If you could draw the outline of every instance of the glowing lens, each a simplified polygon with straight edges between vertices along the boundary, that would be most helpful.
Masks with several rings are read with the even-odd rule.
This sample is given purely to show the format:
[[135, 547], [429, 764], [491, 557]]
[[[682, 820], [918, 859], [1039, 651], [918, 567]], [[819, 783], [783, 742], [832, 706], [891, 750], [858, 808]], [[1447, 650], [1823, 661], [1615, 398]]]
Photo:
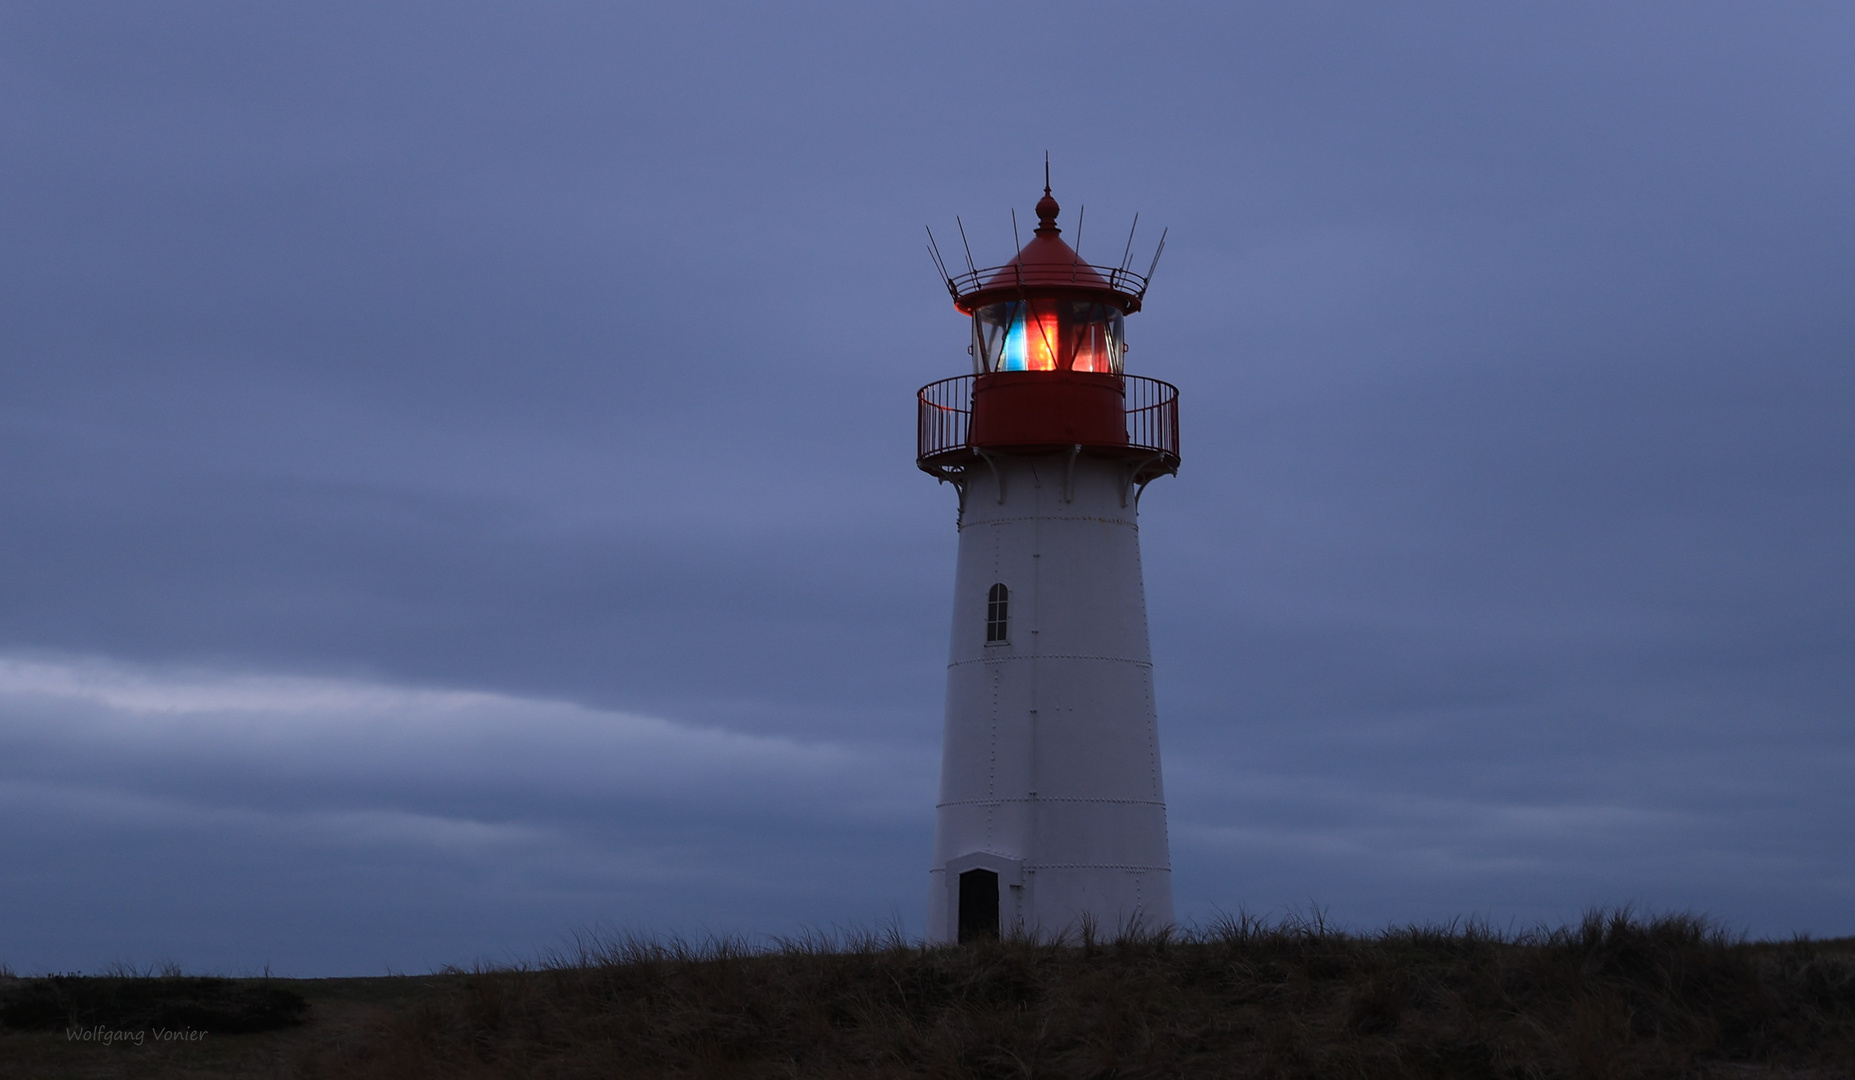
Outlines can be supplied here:
[[1083, 372], [1118, 373], [1121, 369], [1122, 315], [1115, 307], [1085, 301], [1037, 299], [1003, 302], [983, 307], [975, 319], [975, 358], [981, 371], [1044, 371], [1071, 370]]
[[1062, 350], [1061, 330], [1055, 302], [1033, 301], [1025, 313], [1022, 304], [1007, 333], [1001, 370], [1028, 370], [1047, 371], [1056, 370]]

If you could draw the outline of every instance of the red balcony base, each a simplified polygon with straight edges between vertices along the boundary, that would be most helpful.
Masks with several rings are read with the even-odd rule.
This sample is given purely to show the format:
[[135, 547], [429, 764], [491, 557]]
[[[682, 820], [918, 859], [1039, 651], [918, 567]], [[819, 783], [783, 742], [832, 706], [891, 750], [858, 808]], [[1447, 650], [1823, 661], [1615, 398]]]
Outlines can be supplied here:
[[945, 478], [949, 471], [970, 467], [984, 450], [1026, 454], [1068, 451], [1075, 446], [1092, 455], [1133, 460], [1138, 480], [1176, 471], [1179, 465], [1178, 389], [1167, 383], [1142, 376], [1063, 372], [1004, 372], [959, 376], [930, 383], [918, 392], [918, 465], [932, 475]]
[[1045, 446], [1125, 447], [1128, 443], [1123, 382], [1120, 376], [1103, 373], [1056, 371], [1022, 371], [977, 375], [973, 388], [970, 445], [983, 448], [1018, 449]]

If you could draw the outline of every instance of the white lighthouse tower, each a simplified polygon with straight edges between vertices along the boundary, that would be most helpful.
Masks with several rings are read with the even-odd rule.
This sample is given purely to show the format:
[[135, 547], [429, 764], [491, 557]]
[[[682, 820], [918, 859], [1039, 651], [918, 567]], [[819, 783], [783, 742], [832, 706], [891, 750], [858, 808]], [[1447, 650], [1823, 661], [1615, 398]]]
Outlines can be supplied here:
[[1121, 267], [1090, 266], [1060, 237], [1058, 205], [1046, 184], [1035, 235], [1008, 265], [946, 276], [957, 310], [972, 318], [974, 373], [931, 383], [919, 392], [918, 465], [959, 489], [959, 540], [940, 790], [927, 922], [929, 939], [943, 943], [1018, 933], [1045, 940], [1091, 925], [1104, 934], [1173, 922], [1169, 852], [1136, 512], [1144, 486], [1179, 467], [1176, 387], [1123, 372], [1124, 316], [1139, 311], [1147, 280]]

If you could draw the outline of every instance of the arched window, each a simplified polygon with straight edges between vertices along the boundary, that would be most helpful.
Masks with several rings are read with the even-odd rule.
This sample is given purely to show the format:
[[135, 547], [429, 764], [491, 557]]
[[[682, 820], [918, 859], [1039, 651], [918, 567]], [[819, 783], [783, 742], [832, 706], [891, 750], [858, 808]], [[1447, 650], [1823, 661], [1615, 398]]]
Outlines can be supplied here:
[[996, 583], [990, 589], [988, 595], [986, 621], [986, 643], [1007, 642], [1009, 590], [1003, 583]]

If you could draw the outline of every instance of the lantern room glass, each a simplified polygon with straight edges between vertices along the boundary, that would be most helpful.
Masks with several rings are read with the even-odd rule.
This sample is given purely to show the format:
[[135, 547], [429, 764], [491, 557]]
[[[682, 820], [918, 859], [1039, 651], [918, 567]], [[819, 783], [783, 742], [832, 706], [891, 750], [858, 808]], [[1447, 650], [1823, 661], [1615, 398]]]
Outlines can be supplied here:
[[978, 373], [1009, 371], [1047, 371], [1062, 370], [1122, 374], [1124, 351], [1124, 313], [1113, 305], [1087, 300], [1033, 298], [1026, 300], [1000, 302], [980, 307], [974, 314], [974, 357]]

